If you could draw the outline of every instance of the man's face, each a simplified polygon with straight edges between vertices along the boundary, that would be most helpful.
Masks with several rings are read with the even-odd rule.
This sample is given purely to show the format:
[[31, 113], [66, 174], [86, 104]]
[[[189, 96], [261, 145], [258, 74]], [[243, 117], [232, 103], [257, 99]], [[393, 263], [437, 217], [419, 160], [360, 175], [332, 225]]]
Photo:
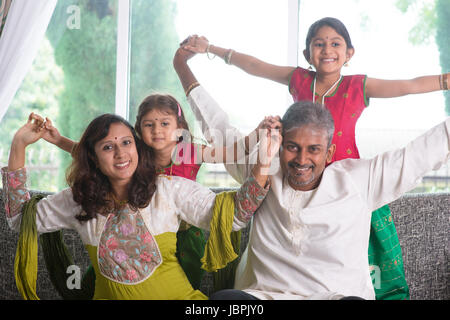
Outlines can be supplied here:
[[317, 188], [320, 183], [323, 172], [327, 162], [330, 162], [335, 150], [335, 145], [331, 145], [328, 149], [328, 138], [326, 130], [312, 125], [306, 125], [301, 127], [295, 127], [285, 132], [282, 146], [280, 154], [280, 161], [283, 173], [287, 177], [289, 185], [295, 190], [308, 191]]

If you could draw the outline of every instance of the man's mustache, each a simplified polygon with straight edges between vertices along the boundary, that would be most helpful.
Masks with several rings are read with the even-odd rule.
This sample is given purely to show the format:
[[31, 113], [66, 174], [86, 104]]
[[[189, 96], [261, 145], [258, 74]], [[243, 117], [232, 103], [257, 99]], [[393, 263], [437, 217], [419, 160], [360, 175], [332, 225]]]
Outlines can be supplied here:
[[315, 165], [310, 164], [306, 165], [301, 165], [294, 161], [289, 161], [288, 164], [289, 167], [295, 169], [303, 169], [312, 168], [313, 170], [314, 166]]

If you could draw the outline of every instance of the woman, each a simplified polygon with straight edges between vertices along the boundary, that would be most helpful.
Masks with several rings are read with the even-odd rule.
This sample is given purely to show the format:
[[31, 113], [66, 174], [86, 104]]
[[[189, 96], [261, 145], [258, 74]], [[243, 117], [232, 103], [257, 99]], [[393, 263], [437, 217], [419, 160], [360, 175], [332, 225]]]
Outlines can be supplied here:
[[[137, 137], [133, 128], [127, 121], [116, 115], [105, 114], [93, 120], [85, 131], [74, 152], [72, 165], [68, 174], [69, 189], [43, 199], [37, 205], [36, 224], [38, 233], [51, 232], [62, 229], [73, 229], [78, 232], [88, 252], [96, 274], [94, 299], [207, 299], [204, 294], [192, 288], [175, 255], [176, 245], [176, 234], [181, 220], [205, 229], [209, 229], [216, 197], [212, 191], [194, 182], [178, 177], [157, 176], [147, 149]], [[22, 218], [21, 209], [29, 198], [26, 182], [25, 155], [26, 147], [42, 138], [48, 130], [42, 118], [32, 113], [26, 124], [18, 130], [13, 139], [8, 166], [2, 169], [6, 206], [7, 221], [12, 229], [18, 230]], [[220, 213], [232, 220], [233, 231], [244, 227], [267, 193], [267, 178], [260, 170], [266, 167], [258, 163], [254, 176], [247, 181], [233, 198], [235, 209]], [[279, 140], [268, 139], [267, 147], [279, 148]]]

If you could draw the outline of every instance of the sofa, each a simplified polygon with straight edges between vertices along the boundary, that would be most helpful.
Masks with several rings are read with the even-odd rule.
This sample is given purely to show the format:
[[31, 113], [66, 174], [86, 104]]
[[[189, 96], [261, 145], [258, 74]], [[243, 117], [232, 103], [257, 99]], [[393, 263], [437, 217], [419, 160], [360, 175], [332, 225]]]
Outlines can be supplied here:
[[[450, 299], [449, 243], [450, 193], [439, 193], [437, 194], [407, 194], [390, 204], [392, 214], [402, 248], [406, 277], [410, 290], [410, 300], [446, 300]], [[22, 299], [16, 288], [14, 277], [14, 259], [18, 234], [10, 230], [6, 221], [2, 193], [0, 188], [0, 300]], [[70, 230], [64, 230], [64, 240], [73, 256], [74, 263], [84, 272], [89, 264], [89, 258], [77, 234]], [[39, 253], [37, 289], [37, 293], [40, 298], [46, 300], [61, 299], [51, 283], [47, 273], [43, 257]], [[207, 295], [211, 294], [213, 290], [213, 278], [211, 274], [206, 274], [199, 289]], [[249, 229], [242, 231], [241, 252], [245, 249], [248, 238]], [[218, 192], [225, 189], [213, 189]]]

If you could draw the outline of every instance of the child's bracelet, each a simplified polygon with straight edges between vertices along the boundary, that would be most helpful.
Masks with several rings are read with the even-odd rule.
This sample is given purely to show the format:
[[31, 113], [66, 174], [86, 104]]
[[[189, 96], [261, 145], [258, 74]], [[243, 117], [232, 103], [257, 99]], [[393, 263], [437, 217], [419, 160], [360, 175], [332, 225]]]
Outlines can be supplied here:
[[197, 82], [192, 83], [186, 90], [185, 92], [186, 96], [189, 96], [190, 92], [195, 88], [200, 85], [199, 82], [195, 81]]

